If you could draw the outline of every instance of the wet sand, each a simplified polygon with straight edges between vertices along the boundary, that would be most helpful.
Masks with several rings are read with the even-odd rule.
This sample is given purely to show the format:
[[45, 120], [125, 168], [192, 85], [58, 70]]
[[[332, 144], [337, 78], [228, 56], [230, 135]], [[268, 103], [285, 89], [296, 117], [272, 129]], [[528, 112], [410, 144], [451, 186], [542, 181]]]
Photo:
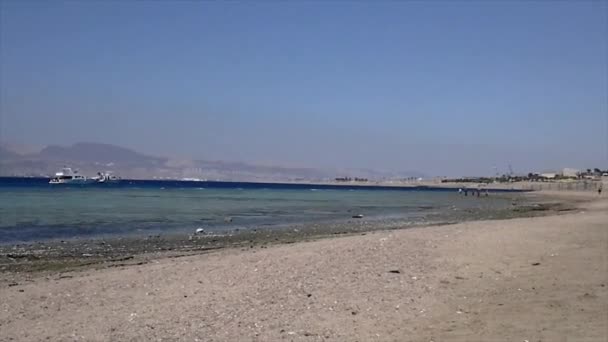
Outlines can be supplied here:
[[[142, 257], [85, 267], [37, 271], [4, 270], [0, 276], [0, 340], [32, 341], [43, 340], [132, 341], [144, 340], [235, 341], [470, 341], [474, 340], [545, 341], [606, 341], [608, 337], [608, 200], [591, 200], [591, 194], [576, 198], [577, 209], [551, 216], [470, 222], [448, 225], [362, 233], [350, 232], [339, 237], [285, 244], [257, 244], [186, 256], [167, 254], [137, 262]], [[569, 201], [575, 197], [562, 195], [562, 200]]]

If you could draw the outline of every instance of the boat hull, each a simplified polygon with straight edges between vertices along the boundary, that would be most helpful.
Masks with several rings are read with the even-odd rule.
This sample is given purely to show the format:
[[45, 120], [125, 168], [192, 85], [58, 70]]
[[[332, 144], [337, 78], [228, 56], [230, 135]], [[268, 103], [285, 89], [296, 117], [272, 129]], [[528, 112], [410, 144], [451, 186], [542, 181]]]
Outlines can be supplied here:
[[49, 184], [58, 185], [77, 185], [92, 184], [96, 182], [93, 180], [88, 179], [68, 180], [59, 180], [53, 179], [49, 181]]

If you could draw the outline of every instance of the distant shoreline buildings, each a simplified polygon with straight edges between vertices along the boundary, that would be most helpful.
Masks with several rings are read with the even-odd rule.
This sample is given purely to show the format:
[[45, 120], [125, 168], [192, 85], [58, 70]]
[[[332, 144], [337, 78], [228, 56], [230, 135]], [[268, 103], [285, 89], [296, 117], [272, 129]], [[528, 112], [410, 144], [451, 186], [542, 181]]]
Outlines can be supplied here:
[[565, 180], [601, 180], [604, 178], [608, 178], [608, 169], [602, 170], [598, 168], [581, 170], [570, 168], [565, 168], [561, 171], [557, 172], [531, 172], [526, 175], [504, 175], [493, 177], [473, 177], [451, 178], [445, 178], [440, 181], [443, 183], [485, 183], [520, 182], [524, 181], [533, 182], [541, 182]]

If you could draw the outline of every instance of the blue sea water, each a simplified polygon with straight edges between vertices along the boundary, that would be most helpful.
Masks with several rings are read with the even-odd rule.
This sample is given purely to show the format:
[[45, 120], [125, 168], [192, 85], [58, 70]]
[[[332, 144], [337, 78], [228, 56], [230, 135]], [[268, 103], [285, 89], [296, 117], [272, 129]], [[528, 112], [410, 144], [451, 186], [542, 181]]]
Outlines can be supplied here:
[[509, 200], [499, 196], [477, 199], [470, 196], [466, 199], [453, 190], [423, 187], [411, 188], [342, 186], [336, 185], [284, 184], [256, 183], [124, 180], [114, 184], [77, 185], [72, 186], [48, 184], [48, 179], [36, 178], [0, 178], [0, 240], [1, 244], [72, 238], [88, 238], [92, 237], [181, 233], [191, 232], [199, 226], [209, 231], [223, 232], [238, 229], [270, 228], [293, 224], [351, 219], [352, 214], [363, 214], [366, 219], [391, 218], [416, 221], [434, 213], [449, 211], [467, 212], [471, 210], [505, 208], [511, 204]]

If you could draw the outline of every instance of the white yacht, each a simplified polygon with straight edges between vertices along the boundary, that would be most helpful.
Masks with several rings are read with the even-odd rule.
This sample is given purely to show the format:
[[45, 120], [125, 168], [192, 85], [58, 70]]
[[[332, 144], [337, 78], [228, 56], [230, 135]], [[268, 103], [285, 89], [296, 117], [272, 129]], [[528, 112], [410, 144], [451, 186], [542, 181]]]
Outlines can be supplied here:
[[95, 180], [88, 179], [84, 176], [79, 174], [77, 170], [73, 170], [68, 167], [64, 167], [61, 171], [56, 173], [54, 178], [49, 181], [49, 184], [85, 184], [93, 182]]
[[98, 183], [115, 183], [119, 181], [120, 181], [120, 177], [118, 177], [114, 175], [110, 172], [98, 172], [97, 176], [92, 179]]

